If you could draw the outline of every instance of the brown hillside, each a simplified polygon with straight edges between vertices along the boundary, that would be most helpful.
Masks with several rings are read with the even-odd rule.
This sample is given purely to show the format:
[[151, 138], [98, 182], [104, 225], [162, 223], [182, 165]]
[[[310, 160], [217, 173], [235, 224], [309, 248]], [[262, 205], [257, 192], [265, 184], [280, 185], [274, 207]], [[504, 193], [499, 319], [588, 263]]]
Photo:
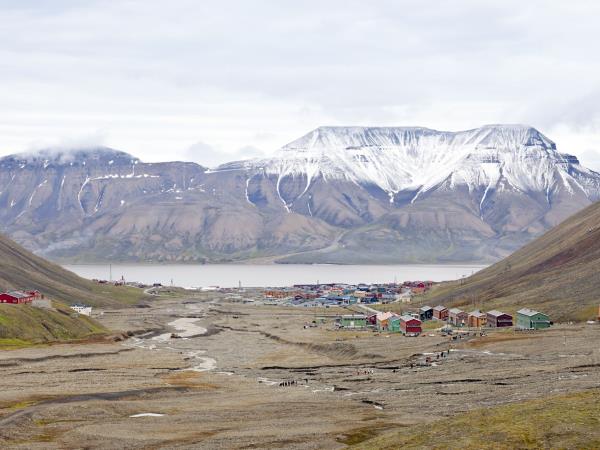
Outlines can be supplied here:
[[138, 301], [143, 295], [141, 290], [134, 288], [99, 285], [90, 281], [86, 280], [59, 266], [34, 255], [6, 237], [0, 235], [0, 290], [17, 289], [37, 289], [48, 297], [68, 303], [84, 303], [97, 306], [117, 306]]
[[539, 238], [503, 260], [462, 281], [445, 283], [435, 288], [424, 300], [426, 302], [485, 309], [498, 308], [513, 312], [523, 306], [528, 306], [549, 313], [554, 320], [585, 320], [595, 318], [600, 304], [600, 203], [596, 203], [571, 217]]

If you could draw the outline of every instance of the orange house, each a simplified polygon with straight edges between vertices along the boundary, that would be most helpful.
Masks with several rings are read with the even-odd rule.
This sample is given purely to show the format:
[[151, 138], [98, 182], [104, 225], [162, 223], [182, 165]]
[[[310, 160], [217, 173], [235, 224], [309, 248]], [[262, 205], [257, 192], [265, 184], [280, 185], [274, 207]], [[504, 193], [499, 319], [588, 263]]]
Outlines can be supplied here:
[[481, 312], [481, 311], [476, 310], [471, 312], [470, 312], [468, 316], [468, 326], [474, 328], [479, 328], [485, 326], [487, 322], [487, 316], [486, 314]]

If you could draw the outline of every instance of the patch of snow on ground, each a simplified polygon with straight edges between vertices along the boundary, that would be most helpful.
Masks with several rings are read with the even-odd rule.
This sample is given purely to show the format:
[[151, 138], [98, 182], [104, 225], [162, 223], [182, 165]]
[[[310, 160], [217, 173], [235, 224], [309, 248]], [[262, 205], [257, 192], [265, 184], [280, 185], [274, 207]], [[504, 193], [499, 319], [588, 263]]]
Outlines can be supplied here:
[[164, 415], [165, 414], [155, 413], [139, 413], [141, 414], [136, 414], [128, 416], [131, 418], [148, 417], [163, 417]]

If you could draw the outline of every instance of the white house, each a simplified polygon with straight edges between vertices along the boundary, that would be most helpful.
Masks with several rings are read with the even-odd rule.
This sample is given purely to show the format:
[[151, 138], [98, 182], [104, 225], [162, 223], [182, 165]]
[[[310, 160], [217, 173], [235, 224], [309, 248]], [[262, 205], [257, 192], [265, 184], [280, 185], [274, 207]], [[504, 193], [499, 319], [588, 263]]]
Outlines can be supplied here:
[[90, 306], [79, 304], [74, 304], [76, 305], [71, 305], [71, 309], [80, 314], [88, 316], [91, 316], [92, 311], [92, 307]]

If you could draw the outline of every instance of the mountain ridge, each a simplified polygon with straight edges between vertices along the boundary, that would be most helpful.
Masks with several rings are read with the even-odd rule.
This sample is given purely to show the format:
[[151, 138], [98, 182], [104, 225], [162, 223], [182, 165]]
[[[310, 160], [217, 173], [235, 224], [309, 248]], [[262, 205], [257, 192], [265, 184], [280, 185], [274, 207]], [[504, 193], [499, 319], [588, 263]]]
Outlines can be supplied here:
[[490, 262], [505, 256], [575, 212], [600, 198], [600, 174], [583, 167], [576, 157], [557, 151], [556, 144], [533, 127], [522, 125], [491, 125], [455, 133], [419, 127], [320, 127], [285, 145], [272, 157], [226, 163], [212, 170], [191, 162], [146, 163], [126, 153], [110, 149], [96, 148], [70, 156], [49, 150], [33, 159], [15, 155], [0, 159], [0, 220], [2, 230], [37, 253], [63, 261], [141, 261], [222, 262], [271, 257], [278, 262], [372, 263], [419, 262]]

